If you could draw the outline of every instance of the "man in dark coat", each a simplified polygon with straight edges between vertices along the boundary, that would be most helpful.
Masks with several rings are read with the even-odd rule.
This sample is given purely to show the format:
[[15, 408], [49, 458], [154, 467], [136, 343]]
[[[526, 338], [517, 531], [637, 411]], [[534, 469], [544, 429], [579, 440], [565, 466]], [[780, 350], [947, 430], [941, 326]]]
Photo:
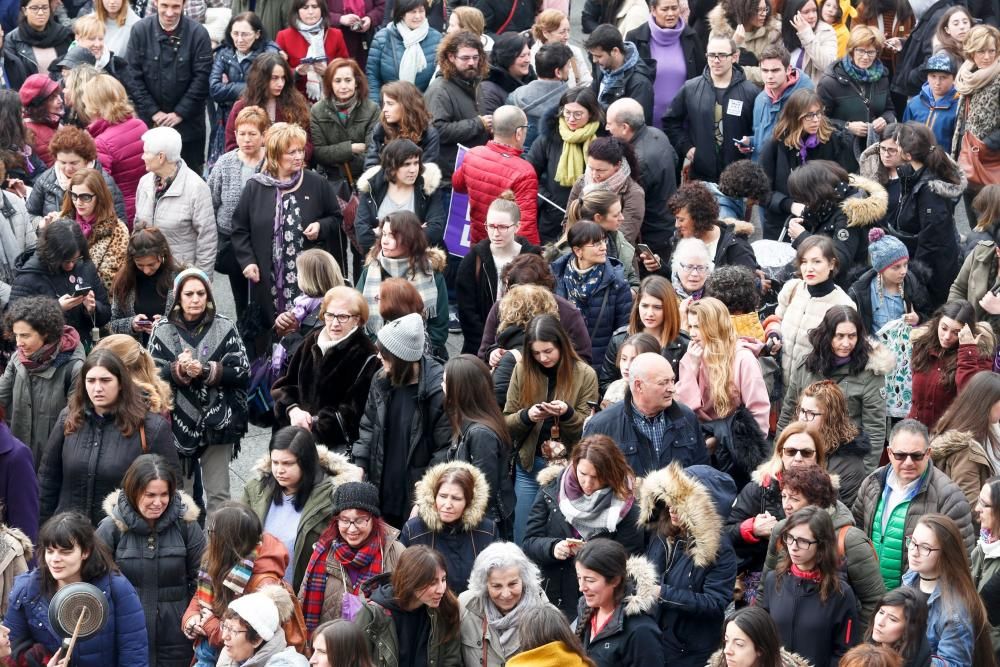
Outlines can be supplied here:
[[610, 24], [604, 24], [597, 27], [585, 42], [585, 47], [598, 67], [598, 71], [591, 85], [598, 97], [598, 101], [605, 110], [616, 100], [627, 97], [637, 100], [645, 111], [645, 123], [652, 125], [653, 91], [652, 81], [656, 73], [640, 57], [635, 45], [629, 42], [624, 42], [616, 27]]
[[130, 93], [139, 116], [150, 127], [162, 126], [173, 127], [181, 134], [183, 141], [182, 159], [193, 172], [201, 174], [205, 158], [205, 112], [209, 89], [209, 77], [212, 66], [212, 44], [205, 27], [182, 15], [184, 0], [159, 0], [156, 5], [156, 15], [148, 16], [132, 27], [128, 50], [128, 61], [132, 82]]
[[760, 89], [745, 77], [742, 67], [734, 63], [740, 51], [728, 36], [710, 39], [708, 46], [709, 65], [701, 76], [687, 81], [675, 97], [663, 121], [664, 130], [678, 154], [691, 161], [691, 179], [716, 182], [723, 169], [733, 162], [750, 157], [751, 145], [736, 143], [753, 134], [753, 106]]
[[584, 436], [600, 434], [609, 436], [618, 444], [630, 466], [637, 476], [643, 477], [676, 461], [685, 466], [709, 463], [709, 456], [699, 422], [691, 409], [674, 400], [675, 376], [669, 362], [657, 353], [644, 353], [634, 359], [630, 368], [629, 390], [624, 401], [615, 404], [591, 417], [584, 430]]

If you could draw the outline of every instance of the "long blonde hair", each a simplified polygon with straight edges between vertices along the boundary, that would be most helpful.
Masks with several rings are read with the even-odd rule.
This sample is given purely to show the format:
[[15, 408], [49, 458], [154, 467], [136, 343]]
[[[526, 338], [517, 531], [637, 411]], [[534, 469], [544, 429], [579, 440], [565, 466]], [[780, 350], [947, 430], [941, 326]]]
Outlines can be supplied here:
[[169, 385], [160, 376], [152, 358], [143, 346], [131, 336], [124, 334], [112, 334], [100, 340], [94, 349], [106, 349], [119, 358], [124, 364], [137, 388], [141, 391], [151, 412], [162, 414], [173, 409], [172, 391]]
[[737, 343], [737, 337], [728, 310], [722, 302], [712, 297], [706, 297], [691, 303], [688, 313], [697, 317], [704, 349], [702, 360], [706, 366], [709, 383], [709, 395], [720, 418], [726, 416], [739, 404], [734, 375], [734, 366]]

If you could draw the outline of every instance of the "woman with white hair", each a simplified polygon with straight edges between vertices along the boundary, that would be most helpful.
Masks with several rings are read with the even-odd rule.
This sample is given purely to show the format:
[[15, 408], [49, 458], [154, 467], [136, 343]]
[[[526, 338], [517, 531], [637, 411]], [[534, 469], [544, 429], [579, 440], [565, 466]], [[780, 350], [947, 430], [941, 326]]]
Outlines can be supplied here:
[[476, 558], [468, 583], [468, 589], [459, 596], [463, 661], [465, 666], [500, 667], [521, 650], [519, 627], [523, 626], [525, 611], [549, 604], [541, 587], [541, 575], [538, 567], [516, 544], [508, 542], [496, 542], [485, 548]]
[[168, 127], [156, 127], [142, 134], [143, 159], [147, 173], [140, 180], [136, 191], [134, 228], [138, 229], [147, 226], [156, 226], [166, 238], [173, 255], [180, 263], [190, 265], [202, 270], [210, 277], [214, 268], [217, 246], [217, 233], [212, 196], [208, 185], [181, 160], [182, 140], [179, 131]]
[[705, 283], [715, 267], [708, 246], [697, 237], [682, 238], [676, 245], [671, 260], [671, 281], [678, 299], [682, 328], [686, 327], [687, 321], [687, 309], [691, 302], [699, 299], [703, 296]]

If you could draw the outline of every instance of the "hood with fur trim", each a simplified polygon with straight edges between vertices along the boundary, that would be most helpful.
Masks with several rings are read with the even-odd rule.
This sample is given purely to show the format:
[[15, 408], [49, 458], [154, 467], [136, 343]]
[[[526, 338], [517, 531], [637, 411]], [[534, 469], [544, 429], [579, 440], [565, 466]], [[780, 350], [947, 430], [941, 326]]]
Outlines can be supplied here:
[[[133, 522], [124, 517], [119, 506], [119, 500], [124, 490], [116, 489], [107, 495], [102, 504], [102, 508], [107, 516], [111, 517], [118, 530], [123, 533], [133, 528]], [[177, 511], [180, 519], [189, 523], [197, 521], [200, 516], [201, 512], [193, 498], [183, 490], [177, 489], [175, 493], [171, 505], [179, 499], [184, 509]], [[139, 517], [138, 511], [133, 508], [134, 516]], [[163, 516], [168, 516], [166, 511]]]
[[[425, 195], [431, 195], [440, 187], [442, 179], [442, 173], [439, 166], [434, 163], [429, 162], [422, 164], [420, 177]], [[385, 180], [381, 165], [374, 165], [365, 171], [357, 180], [357, 188], [359, 192], [371, 193], [373, 185], [373, 179], [380, 173], [379, 180]]]
[[463, 531], [470, 531], [480, 524], [485, 517], [490, 495], [489, 484], [480, 470], [471, 464], [459, 461], [438, 464], [429, 468], [415, 487], [415, 502], [418, 514], [430, 531], [439, 532], [445, 527], [436, 510], [435, 503], [436, 489], [441, 479], [448, 470], [456, 468], [466, 469], [472, 476], [474, 482], [472, 498], [467, 500], [461, 520]]
[[844, 199], [840, 206], [847, 218], [848, 227], [867, 227], [876, 223], [884, 217], [888, 208], [888, 194], [884, 187], [874, 180], [851, 174], [849, 178], [849, 185], [857, 189], [857, 193]]
[[[0, 564], [18, 556], [22, 556], [28, 562], [33, 556], [34, 548], [31, 539], [19, 529], [14, 527], [0, 524]], [[11, 554], [9, 550], [14, 550], [15, 553]]]
[[626, 577], [630, 584], [628, 591], [623, 600], [625, 616], [635, 616], [647, 613], [658, 603], [660, 590], [659, 578], [653, 563], [643, 556], [632, 556], [627, 559], [626, 570]]
[[[781, 647], [780, 651], [781, 667], [812, 667], [808, 661], [797, 654], [789, 652], [785, 649]], [[723, 649], [720, 649], [712, 654], [709, 659], [706, 667], [726, 667], [726, 660]]]
[[[956, 199], [962, 195], [968, 186], [968, 178], [964, 172], [950, 155], [945, 154], [952, 171], [958, 178], [959, 184], [954, 184], [932, 177], [927, 178], [927, 186], [936, 194], [945, 198]], [[885, 168], [882, 164], [879, 155], [879, 143], [870, 146], [863, 151], [859, 159], [859, 172], [863, 177], [873, 179], [879, 182], [886, 180], [887, 176]]]
[[[363, 474], [360, 468], [351, 463], [347, 456], [330, 451], [326, 446], [317, 445], [318, 468], [317, 473], [317, 484], [323, 477], [330, 476], [334, 488], [346, 482], [361, 481]], [[263, 479], [271, 474], [270, 453], [263, 455], [257, 462], [252, 470], [257, 479]]]
[[283, 586], [276, 584], [269, 584], [261, 587], [254, 592], [267, 596], [275, 605], [278, 611], [280, 625], [285, 624], [292, 616], [294, 612], [294, 602], [290, 594]]
[[934, 437], [931, 442], [930, 447], [932, 459], [935, 464], [939, 464], [955, 453], [968, 450], [977, 453], [984, 459], [988, 460], [985, 450], [970, 432], [951, 430]]
[[688, 549], [696, 566], [705, 568], [715, 562], [719, 550], [723, 524], [710, 492], [700, 481], [686, 473], [677, 462], [652, 473], [644, 479], [639, 495], [640, 509], [639, 523], [648, 529], [654, 530], [669, 541], [670, 516], [666, 509], [671, 508], [686, 526], [690, 537]]
[[889, 348], [879, 342], [872, 340], [872, 350], [870, 354], [866, 369], [877, 375], [887, 375], [895, 369], [896, 365], [896, 356]]
[[546, 486], [551, 482], [559, 477], [562, 473], [568, 467], [568, 463], [551, 463], [536, 474], [536, 480], [541, 488], [542, 487]]

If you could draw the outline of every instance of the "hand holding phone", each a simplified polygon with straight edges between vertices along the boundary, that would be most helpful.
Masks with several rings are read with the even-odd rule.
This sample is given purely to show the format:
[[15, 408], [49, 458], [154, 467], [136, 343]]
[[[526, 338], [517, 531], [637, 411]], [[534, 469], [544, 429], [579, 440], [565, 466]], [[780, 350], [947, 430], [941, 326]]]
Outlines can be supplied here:
[[73, 296], [76, 297], [85, 296], [93, 289], [89, 286], [78, 285], [74, 287]]

